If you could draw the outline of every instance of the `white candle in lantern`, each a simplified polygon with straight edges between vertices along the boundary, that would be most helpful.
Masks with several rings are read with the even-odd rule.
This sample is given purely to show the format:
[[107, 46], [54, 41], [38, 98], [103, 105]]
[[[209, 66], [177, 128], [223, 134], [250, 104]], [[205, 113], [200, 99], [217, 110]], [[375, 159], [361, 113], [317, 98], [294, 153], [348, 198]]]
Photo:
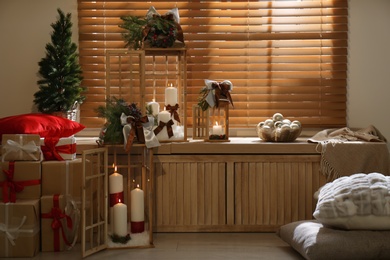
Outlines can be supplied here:
[[166, 123], [167, 122], [171, 119], [171, 116], [169, 112], [165, 110], [165, 107], [164, 110], [160, 112], [159, 111], [158, 118], [158, 122], [162, 121], [162, 122]]
[[[123, 175], [117, 173], [117, 166], [115, 166], [114, 169], [114, 173], [109, 176], [109, 191], [111, 197], [112, 195], [113, 194], [115, 194], [123, 192]], [[114, 220], [113, 213], [113, 208], [110, 202], [110, 212], [109, 210], [110, 218], [111, 230], [112, 232], [114, 227], [113, 224], [113, 218]], [[123, 195], [118, 195], [118, 197], [122, 197], [123, 199]], [[117, 196], [115, 195], [114, 195], [115, 197]], [[111, 201], [111, 199], [110, 197], [110, 201]]]
[[137, 187], [131, 191], [131, 221], [134, 222], [140, 222], [144, 221], [144, 194], [143, 190], [139, 188], [139, 185], [137, 185]]
[[149, 107], [150, 105], [152, 109], [152, 113], [154, 117], [155, 116], [158, 115], [160, 108], [160, 107], [159, 103], [155, 102], [155, 99], [153, 99], [151, 103], [150, 101], [148, 104]]
[[109, 176], [109, 193], [111, 194], [116, 193], [123, 192], [123, 177], [121, 174], [117, 173], [117, 166], [115, 166], [115, 170], [114, 173]]
[[128, 232], [127, 229], [127, 206], [120, 202], [116, 204], [115, 204], [113, 208], [113, 233], [121, 237], [127, 236]]
[[[166, 123], [171, 119], [171, 116], [169, 112], [165, 110], [165, 107], [164, 110], [159, 113], [158, 116], [158, 123], [159, 125], [160, 121]], [[157, 135], [158, 140], [161, 141], [168, 140], [170, 139], [167, 132], [167, 128], [165, 126]]]
[[171, 83], [171, 85], [165, 89], [165, 106], [169, 105], [174, 106], [178, 103], [178, 99], [177, 88], [173, 87]]
[[221, 135], [223, 134], [222, 127], [221, 125], [218, 125], [217, 121], [216, 123], [213, 127], [212, 132], [214, 135]]

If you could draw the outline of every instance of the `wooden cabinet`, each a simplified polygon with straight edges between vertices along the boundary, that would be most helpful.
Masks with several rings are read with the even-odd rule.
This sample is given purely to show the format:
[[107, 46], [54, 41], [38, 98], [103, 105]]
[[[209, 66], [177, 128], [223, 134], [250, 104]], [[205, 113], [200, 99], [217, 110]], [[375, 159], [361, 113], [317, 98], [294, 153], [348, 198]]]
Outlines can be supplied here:
[[314, 192], [326, 182], [325, 177], [319, 173], [319, 155], [239, 155], [156, 155], [155, 166], [155, 232], [226, 232], [275, 231], [279, 226], [296, 220], [311, 219], [315, 204], [313, 197]]

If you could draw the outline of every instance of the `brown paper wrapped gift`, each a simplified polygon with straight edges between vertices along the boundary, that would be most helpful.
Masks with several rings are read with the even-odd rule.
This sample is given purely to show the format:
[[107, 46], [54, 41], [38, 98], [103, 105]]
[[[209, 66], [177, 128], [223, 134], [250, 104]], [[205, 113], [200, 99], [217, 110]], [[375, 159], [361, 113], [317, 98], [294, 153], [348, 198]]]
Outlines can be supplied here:
[[[48, 195], [59, 194], [70, 195], [75, 202], [77, 206], [77, 208], [81, 208], [82, 177], [83, 166], [82, 159], [75, 159], [77, 160], [53, 161], [42, 161], [42, 196]], [[87, 194], [86, 201], [86, 207], [89, 208], [91, 203], [90, 204], [91, 198], [89, 194]], [[89, 160], [86, 163], [86, 171], [90, 171], [92, 164]], [[78, 242], [80, 242], [81, 236], [80, 229], [78, 235]]]
[[41, 160], [40, 135], [30, 134], [3, 134], [2, 139], [2, 161], [19, 161], [17, 160], [26, 161], [36, 161]]
[[10, 202], [15, 202], [15, 199], [39, 199], [41, 196], [41, 161], [11, 161], [9, 162], [0, 162], [0, 200], [5, 203]]
[[67, 197], [63, 195], [56, 194], [54, 195], [41, 196], [41, 248], [42, 252], [63, 251], [67, 248], [72, 246], [72, 242], [69, 238], [68, 233], [72, 231], [76, 223], [73, 223], [71, 216], [66, 213], [65, 209], [67, 206]]
[[38, 254], [40, 243], [40, 233], [39, 200], [18, 200], [14, 203], [4, 203], [0, 202], [0, 257], [33, 257]]
[[[42, 161], [42, 196], [47, 195], [60, 194], [71, 195], [80, 207], [81, 204], [82, 178], [83, 165], [82, 159], [74, 159], [76, 160], [54, 161]], [[89, 171], [91, 166], [91, 162], [87, 160], [86, 165], [86, 170]]]

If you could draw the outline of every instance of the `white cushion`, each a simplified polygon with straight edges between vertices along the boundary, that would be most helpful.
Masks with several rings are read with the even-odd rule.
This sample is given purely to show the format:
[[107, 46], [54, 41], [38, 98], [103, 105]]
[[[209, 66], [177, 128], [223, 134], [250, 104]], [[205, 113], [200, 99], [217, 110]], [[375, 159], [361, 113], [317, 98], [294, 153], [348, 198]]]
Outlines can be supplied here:
[[390, 184], [390, 177], [379, 173], [374, 173], [366, 174], [361, 173], [339, 178], [323, 186], [319, 192], [317, 205], [313, 215], [317, 220], [326, 225], [346, 229], [388, 230], [390, 230], [390, 194], [389, 190]]

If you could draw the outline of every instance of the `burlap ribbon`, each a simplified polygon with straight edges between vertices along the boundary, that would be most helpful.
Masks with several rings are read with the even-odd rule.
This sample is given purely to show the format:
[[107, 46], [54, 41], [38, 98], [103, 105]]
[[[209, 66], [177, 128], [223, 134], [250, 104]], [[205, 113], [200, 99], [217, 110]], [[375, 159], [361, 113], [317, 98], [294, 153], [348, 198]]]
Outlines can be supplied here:
[[233, 84], [229, 81], [227, 80], [220, 82], [213, 81], [209, 80], [205, 80], [205, 84], [207, 89], [207, 91], [203, 97], [202, 99], [206, 100], [210, 107], [214, 107], [218, 108], [221, 101], [228, 102], [234, 107], [232, 98], [230, 94], [230, 92], [233, 88]]
[[62, 224], [62, 219], [66, 219], [67, 228], [71, 230], [73, 226], [72, 219], [61, 210], [59, 206], [59, 194], [55, 194], [54, 196], [53, 194], [53, 207], [49, 213], [42, 213], [41, 216], [43, 218], [49, 218], [53, 219], [51, 225], [52, 228], [54, 232], [54, 251], [60, 251], [60, 232], [61, 232], [63, 240], [64, 241], [66, 245], [71, 246], [71, 242], [70, 244], [65, 234], [64, 228]]
[[154, 134], [156, 135], [160, 132], [161, 132], [164, 127], [166, 127], [167, 131], [167, 133], [170, 139], [173, 135], [173, 132], [172, 125], [174, 125], [174, 123], [172, 119], [170, 120], [169, 121], [165, 123], [165, 122], [160, 121], [158, 126], [154, 129]]
[[6, 180], [1, 182], [0, 181], [0, 186], [3, 190], [2, 189], [3, 202], [6, 203], [10, 202], [14, 203], [16, 200], [16, 193], [21, 192], [23, 191], [25, 186], [40, 185], [40, 180], [15, 181], [14, 182], [15, 163], [14, 161], [10, 161], [9, 164], [8, 170], [2, 170], [6, 177]]
[[179, 107], [179, 106], [177, 103], [175, 106], [167, 105], [166, 108], [166, 112], [167, 110], [170, 114], [172, 118], [172, 115], [176, 121], [179, 122], [180, 122], [180, 120], [179, 115], [177, 111]]
[[64, 160], [60, 153], [67, 154], [72, 154], [76, 152], [76, 144], [72, 144], [64, 145], [57, 146], [58, 142], [59, 142], [59, 138], [45, 138], [44, 143], [45, 145], [41, 146], [41, 149], [44, 156], [45, 160], [49, 161], [50, 160], [55, 160], [62, 161]]

